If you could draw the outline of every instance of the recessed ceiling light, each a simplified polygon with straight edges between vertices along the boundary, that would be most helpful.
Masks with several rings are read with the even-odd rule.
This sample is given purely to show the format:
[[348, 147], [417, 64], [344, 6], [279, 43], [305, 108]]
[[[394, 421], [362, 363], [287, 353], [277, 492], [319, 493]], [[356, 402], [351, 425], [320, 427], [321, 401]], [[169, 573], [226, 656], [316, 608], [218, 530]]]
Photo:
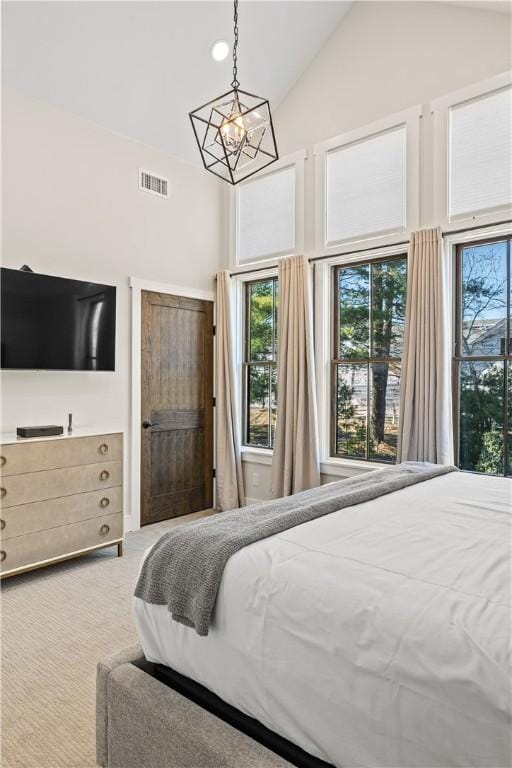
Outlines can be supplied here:
[[227, 42], [223, 40], [218, 40], [212, 45], [211, 50], [211, 54], [212, 58], [216, 61], [220, 61], [225, 60], [229, 53], [229, 46]]

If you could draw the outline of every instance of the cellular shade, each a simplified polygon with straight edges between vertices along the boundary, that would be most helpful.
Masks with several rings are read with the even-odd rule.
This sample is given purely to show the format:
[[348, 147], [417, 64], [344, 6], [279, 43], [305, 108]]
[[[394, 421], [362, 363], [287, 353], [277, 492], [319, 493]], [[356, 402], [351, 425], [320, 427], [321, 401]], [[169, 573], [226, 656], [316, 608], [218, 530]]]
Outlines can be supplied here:
[[330, 151], [326, 159], [326, 243], [330, 244], [371, 235], [402, 230], [406, 225], [406, 125], [398, 127]]
[[455, 217], [498, 208], [512, 203], [512, 89], [507, 88], [451, 108], [450, 113], [449, 148], [449, 215]]
[[238, 188], [238, 226], [237, 253], [239, 262], [249, 262], [277, 254], [292, 253], [295, 249], [295, 167], [291, 166], [245, 183]]

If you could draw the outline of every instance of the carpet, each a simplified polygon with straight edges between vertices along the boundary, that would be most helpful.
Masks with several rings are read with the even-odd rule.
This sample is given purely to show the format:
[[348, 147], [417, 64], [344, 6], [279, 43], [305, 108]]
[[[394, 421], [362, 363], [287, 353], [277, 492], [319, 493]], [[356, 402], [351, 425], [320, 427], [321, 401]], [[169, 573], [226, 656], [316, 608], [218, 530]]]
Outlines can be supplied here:
[[125, 534], [125, 556], [117, 558], [114, 549], [101, 550], [83, 557], [5, 580], [2, 584], [1, 616], [2, 710], [1, 768], [95, 768], [95, 677], [97, 660], [137, 641], [131, 614], [131, 599], [141, 557], [145, 549], [169, 528], [211, 513], [206, 511], [145, 527], [139, 531]]

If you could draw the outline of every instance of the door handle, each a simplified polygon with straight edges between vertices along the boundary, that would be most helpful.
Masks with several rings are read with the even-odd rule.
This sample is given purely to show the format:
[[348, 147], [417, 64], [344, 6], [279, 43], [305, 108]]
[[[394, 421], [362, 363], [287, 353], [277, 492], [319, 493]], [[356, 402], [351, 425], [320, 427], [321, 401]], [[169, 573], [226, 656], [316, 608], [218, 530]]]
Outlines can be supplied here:
[[145, 429], [148, 429], [155, 426], [158, 426], [158, 423], [154, 423], [150, 421], [146, 420], [145, 419], [142, 423], [142, 427]]

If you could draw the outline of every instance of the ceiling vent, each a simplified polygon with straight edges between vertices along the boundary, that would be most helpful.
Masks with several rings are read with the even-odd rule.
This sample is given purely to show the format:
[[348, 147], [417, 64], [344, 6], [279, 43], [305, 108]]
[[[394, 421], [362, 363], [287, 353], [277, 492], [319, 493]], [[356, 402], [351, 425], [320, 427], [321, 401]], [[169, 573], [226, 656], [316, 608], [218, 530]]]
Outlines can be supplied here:
[[143, 191], [148, 192], [157, 196], [165, 198], [168, 198], [168, 180], [157, 176], [144, 170], [139, 170], [139, 188]]

